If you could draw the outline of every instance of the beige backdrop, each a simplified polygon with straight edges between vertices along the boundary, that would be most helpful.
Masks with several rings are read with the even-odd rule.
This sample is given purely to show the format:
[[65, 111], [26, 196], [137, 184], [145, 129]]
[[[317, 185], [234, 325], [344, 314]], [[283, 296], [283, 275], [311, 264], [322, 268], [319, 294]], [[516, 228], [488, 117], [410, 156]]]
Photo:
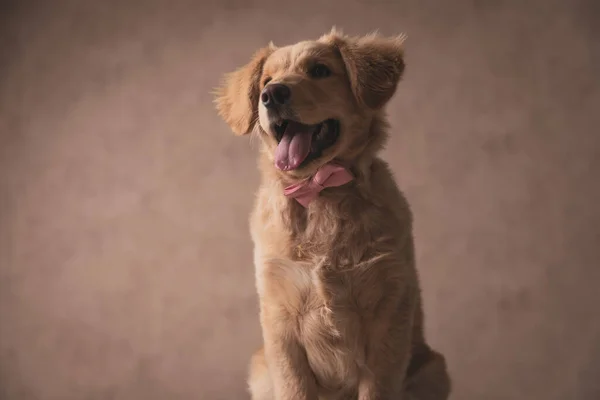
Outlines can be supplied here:
[[406, 78], [389, 108], [394, 133], [385, 154], [414, 208], [419, 263], [426, 303], [427, 332], [432, 344], [446, 353], [455, 383], [454, 400], [545, 400], [600, 399], [600, 251], [600, 8], [597, 1], [406, 0], [198, 1], [3, 1], [0, 28], [0, 398], [8, 400], [117, 400], [244, 399], [247, 360], [260, 341], [247, 218], [258, 182], [254, 150], [245, 138], [235, 138], [213, 110], [210, 92], [222, 74], [246, 62], [254, 50], [271, 40], [280, 45], [318, 36], [336, 24], [351, 33], [365, 33], [378, 27], [384, 34], [408, 33]]

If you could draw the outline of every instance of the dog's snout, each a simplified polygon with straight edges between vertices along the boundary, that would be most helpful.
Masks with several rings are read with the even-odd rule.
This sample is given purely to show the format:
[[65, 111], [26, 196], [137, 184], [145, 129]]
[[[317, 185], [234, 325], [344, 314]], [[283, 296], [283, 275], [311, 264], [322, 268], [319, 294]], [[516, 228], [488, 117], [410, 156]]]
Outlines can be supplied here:
[[269, 108], [281, 105], [287, 103], [291, 96], [291, 92], [288, 86], [281, 84], [268, 84], [263, 90], [261, 94], [261, 102], [265, 107]]

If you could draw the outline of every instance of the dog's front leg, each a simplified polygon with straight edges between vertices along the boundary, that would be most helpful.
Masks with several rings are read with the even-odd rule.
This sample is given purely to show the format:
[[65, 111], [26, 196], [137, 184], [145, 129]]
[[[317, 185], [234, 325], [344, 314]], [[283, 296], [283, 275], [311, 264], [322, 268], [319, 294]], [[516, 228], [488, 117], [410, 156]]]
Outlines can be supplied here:
[[294, 335], [289, 329], [289, 323], [278, 323], [276, 317], [263, 326], [263, 332], [266, 361], [272, 381], [275, 400], [318, 400], [317, 389], [313, 373], [309, 366], [305, 351]]
[[[367, 347], [368, 355], [366, 368], [359, 381], [358, 400], [404, 400], [404, 377], [409, 358], [409, 352], [408, 348], [401, 352], [386, 349], [385, 341], [378, 343], [370, 342]], [[392, 360], [392, 352], [398, 359]]]
[[379, 315], [373, 320], [367, 330], [366, 345], [366, 364], [359, 382], [358, 400], [404, 400], [404, 379], [410, 358], [412, 318], [408, 317], [410, 313], [408, 304], [404, 304], [398, 308], [393, 304], [387, 304], [394, 309], [385, 316]]
[[260, 265], [259, 288], [262, 327], [266, 361], [272, 382], [275, 400], [317, 400], [317, 385], [304, 348], [300, 342], [298, 328], [300, 314], [298, 310], [302, 308], [303, 301], [303, 291], [310, 280], [310, 276], [304, 268], [288, 260], [271, 260]]

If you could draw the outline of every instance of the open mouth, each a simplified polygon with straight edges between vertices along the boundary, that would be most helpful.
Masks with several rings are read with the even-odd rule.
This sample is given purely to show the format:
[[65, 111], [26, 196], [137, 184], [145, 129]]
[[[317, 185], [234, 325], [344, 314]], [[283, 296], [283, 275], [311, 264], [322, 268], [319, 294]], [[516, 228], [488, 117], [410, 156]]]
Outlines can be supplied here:
[[299, 122], [287, 119], [285, 119], [271, 125], [271, 129], [279, 143], [275, 152], [275, 166], [281, 170], [287, 171], [296, 169], [320, 157], [325, 150], [334, 145], [338, 138], [339, 134], [339, 121], [333, 119], [329, 119], [320, 123], [312, 125], [303, 124]]

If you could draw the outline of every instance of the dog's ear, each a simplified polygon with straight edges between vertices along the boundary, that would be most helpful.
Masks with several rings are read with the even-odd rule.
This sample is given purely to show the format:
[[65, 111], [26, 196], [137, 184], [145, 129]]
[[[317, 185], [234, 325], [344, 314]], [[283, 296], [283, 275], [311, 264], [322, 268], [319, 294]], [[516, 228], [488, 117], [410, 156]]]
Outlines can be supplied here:
[[251, 132], [258, 118], [258, 107], [260, 79], [265, 61], [268, 57], [276, 48], [271, 42], [268, 46], [261, 49], [256, 52], [249, 63], [233, 72], [225, 75], [223, 82], [220, 87], [213, 92], [215, 96], [215, 102], [218, 113], [231, 128], [236, 135], [244, 135]]
[[375, 33], [360, 37], [353, 37], [345, 36], [334, 27], [330, 33], [322, 37], [323, 40], [332, 44], [338, 49], [344, 62], [353, 92], [358, 101], [371, 109], [378, 109], [384, 106], [394, 94], [405, 69], [404, 56], [404, 42], [407, 36], [401, 35], [394, 37], [383, 37]]

